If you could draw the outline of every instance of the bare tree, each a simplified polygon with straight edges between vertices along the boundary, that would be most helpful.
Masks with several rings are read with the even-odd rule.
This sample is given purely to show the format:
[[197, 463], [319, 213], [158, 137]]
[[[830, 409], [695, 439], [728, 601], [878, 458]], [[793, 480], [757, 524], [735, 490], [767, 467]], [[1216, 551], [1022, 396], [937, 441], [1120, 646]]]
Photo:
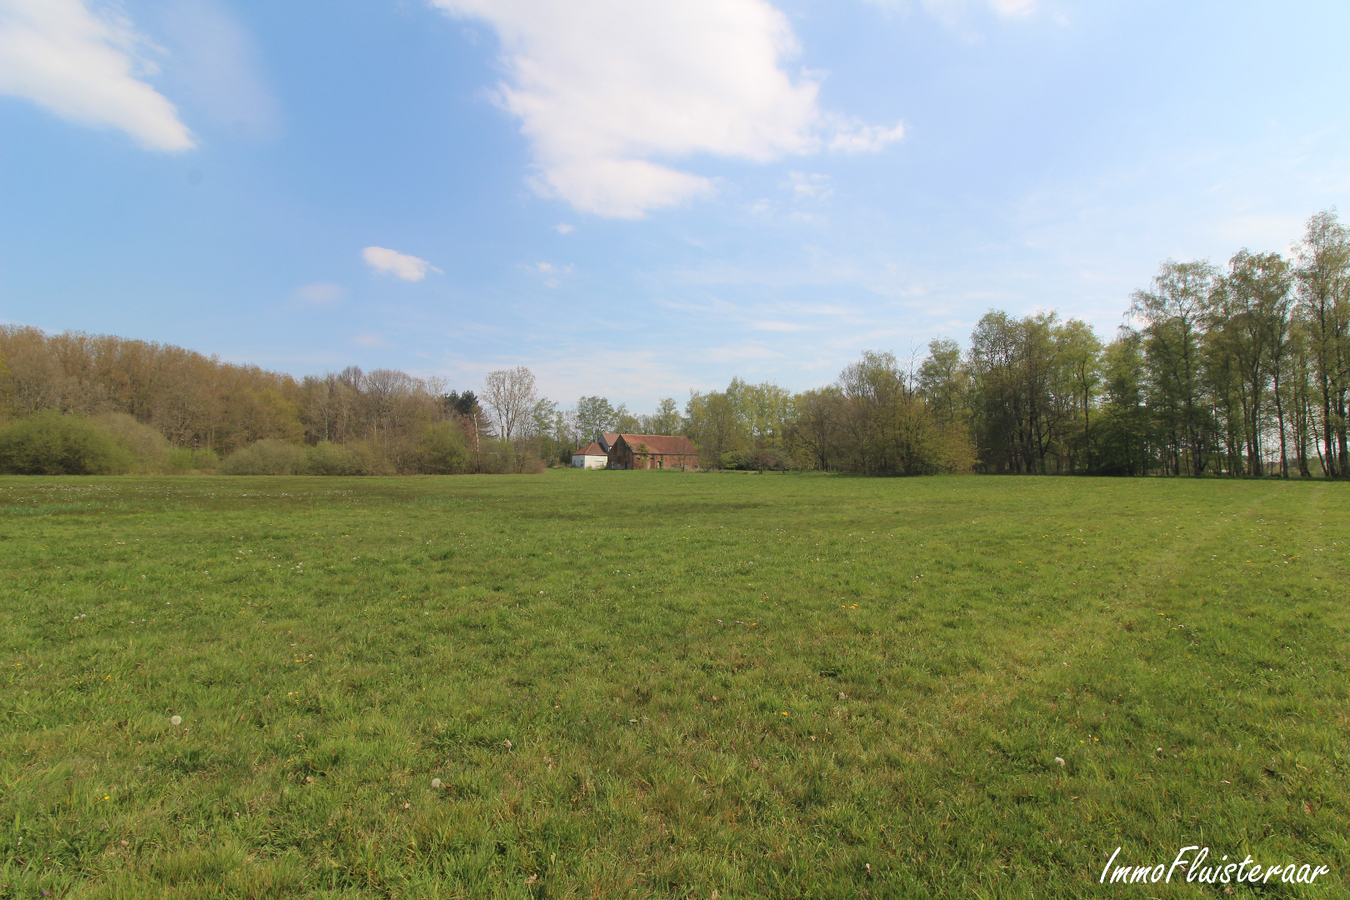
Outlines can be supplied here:
[[498, 436], [508, 441], [514, 441], [525, 437], [532, 424], [534, 408], [539, 398], [534, 375], [527, 367], [517, 367], [509, 370], [499, 370], [491, 372], [486, 376], [482, 399], [491, 411]]

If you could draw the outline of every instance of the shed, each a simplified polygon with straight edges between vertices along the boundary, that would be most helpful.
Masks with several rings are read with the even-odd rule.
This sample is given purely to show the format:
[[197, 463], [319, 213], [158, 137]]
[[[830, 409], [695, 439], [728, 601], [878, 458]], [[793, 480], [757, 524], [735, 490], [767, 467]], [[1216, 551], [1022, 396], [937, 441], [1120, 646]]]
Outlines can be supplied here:
[[602, 469], [608, 466], [608, 455], [598, 442], [593, 441], [585, 447], [574, 452], [572, 456], [572, 466], [576, 468], [591, 469]]

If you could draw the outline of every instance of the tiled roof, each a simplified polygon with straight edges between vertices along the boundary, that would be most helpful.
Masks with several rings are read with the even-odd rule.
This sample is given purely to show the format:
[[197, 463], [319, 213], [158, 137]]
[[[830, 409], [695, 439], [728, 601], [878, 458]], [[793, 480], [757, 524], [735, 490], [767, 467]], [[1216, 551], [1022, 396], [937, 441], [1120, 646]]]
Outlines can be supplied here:
[[689, 438], [682, 436], [623, 434], [615, 437], [622, 437], [627, 444], [636, 452], [639, 447], [645, 444], [648, 452], [657, 455], [681, 455], [698, 456], [698, 451]]
[[573, 455], [594, 456], [603, 456], [607, 455], [605, 451], [598, 442], [593, 441], [581, 450], [575, 451]]

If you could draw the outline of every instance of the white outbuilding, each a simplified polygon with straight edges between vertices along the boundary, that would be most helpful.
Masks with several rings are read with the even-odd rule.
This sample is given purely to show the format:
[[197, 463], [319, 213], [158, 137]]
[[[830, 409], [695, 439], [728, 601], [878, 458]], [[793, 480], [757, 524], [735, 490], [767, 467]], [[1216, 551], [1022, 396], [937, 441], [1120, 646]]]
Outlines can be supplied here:
[[606, 450], [597, 442], [593, 442], [572, 454], [572, 466], [576, 468], [591, 469], [603, 469], [607, 467], [608, 457]]

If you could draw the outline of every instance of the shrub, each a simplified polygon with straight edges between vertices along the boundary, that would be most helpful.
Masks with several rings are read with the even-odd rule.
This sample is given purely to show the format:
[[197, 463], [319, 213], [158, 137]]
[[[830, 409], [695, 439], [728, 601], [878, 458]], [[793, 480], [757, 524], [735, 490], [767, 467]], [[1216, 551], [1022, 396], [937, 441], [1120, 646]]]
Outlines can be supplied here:
[[539, 474], [546, 470], [547, 466], [532, 450], [525, 442], [517, 444], [499, 439], [485, 439], [481, 442], [480, 471], [486, 474]]
[[351, 448], [324, 441], [305, 450], [305, 470], [307, 474], [326, 476], [349, 476], [370, 474], [364, 455]]
[[117, 474], [129, 471], [135, 465], [131, 453], [109, 435], [81, 416], [63, 415], [53, 410], [44, 410], [28, 418], [17, 421], [0, 430], [0, 472], [14, 474], [64, 475]]
[[274, 439], [264, 439], [237, 450], [224, 460], [219, 471], [227, 475], [294, 475], [304, 472], [306, 460], [306, 449], [301, 446]]
[[109, 412], [90, 420], [93, 425], [103, 432], [128, 453], [131, 459], [130, 471], [140, 474], [157, 474], [167, 471], [171, 449], [169, 443], [157, 429], [142, 423], [126, 413]]
[[725, 470], [737, 470], [737, 468], [749, 468], [745, 462], [746, 451], [725, 451], [717, 461], [717, 468], [725, 468]]
[[969, 473], [975, 465], [976, 455], [972, 442], [964, 429], [955, 425], [949, 425], [944, 428], [939, 429], [939, 433], [933, 444], [935, 453], [934, 465], [937, 471], [946, 474], [960, 474]]
[[353, 454], [358, 464], [358, 475], [392, 475], [397, 474], [397, 469], [391, 461], [387, 452], [380, 446], [370, 441], [356, 441], [344, 445], [345, 449]]
[[212, 472], [220, 467], [220, 457], [214, 450], [208, 449], [193, 450], [186, 448], [174, 448], [169, 452], [164, 471], [168, 474], [186, 474], [192, 472]]
[[419, 470], [427, 474], [456, 474], [467, 472], [470, 467], [469, 451], [462, 429], [454, 423], [447, 420], [430, 424], [423, 429], [418, 446], [418, 456]]
[[746, 469], [781, 471], [791, 468], [791, 458], [784, 452], [776, 449], [767, 448], [748, 451], [743, 458], [743, 464]]

